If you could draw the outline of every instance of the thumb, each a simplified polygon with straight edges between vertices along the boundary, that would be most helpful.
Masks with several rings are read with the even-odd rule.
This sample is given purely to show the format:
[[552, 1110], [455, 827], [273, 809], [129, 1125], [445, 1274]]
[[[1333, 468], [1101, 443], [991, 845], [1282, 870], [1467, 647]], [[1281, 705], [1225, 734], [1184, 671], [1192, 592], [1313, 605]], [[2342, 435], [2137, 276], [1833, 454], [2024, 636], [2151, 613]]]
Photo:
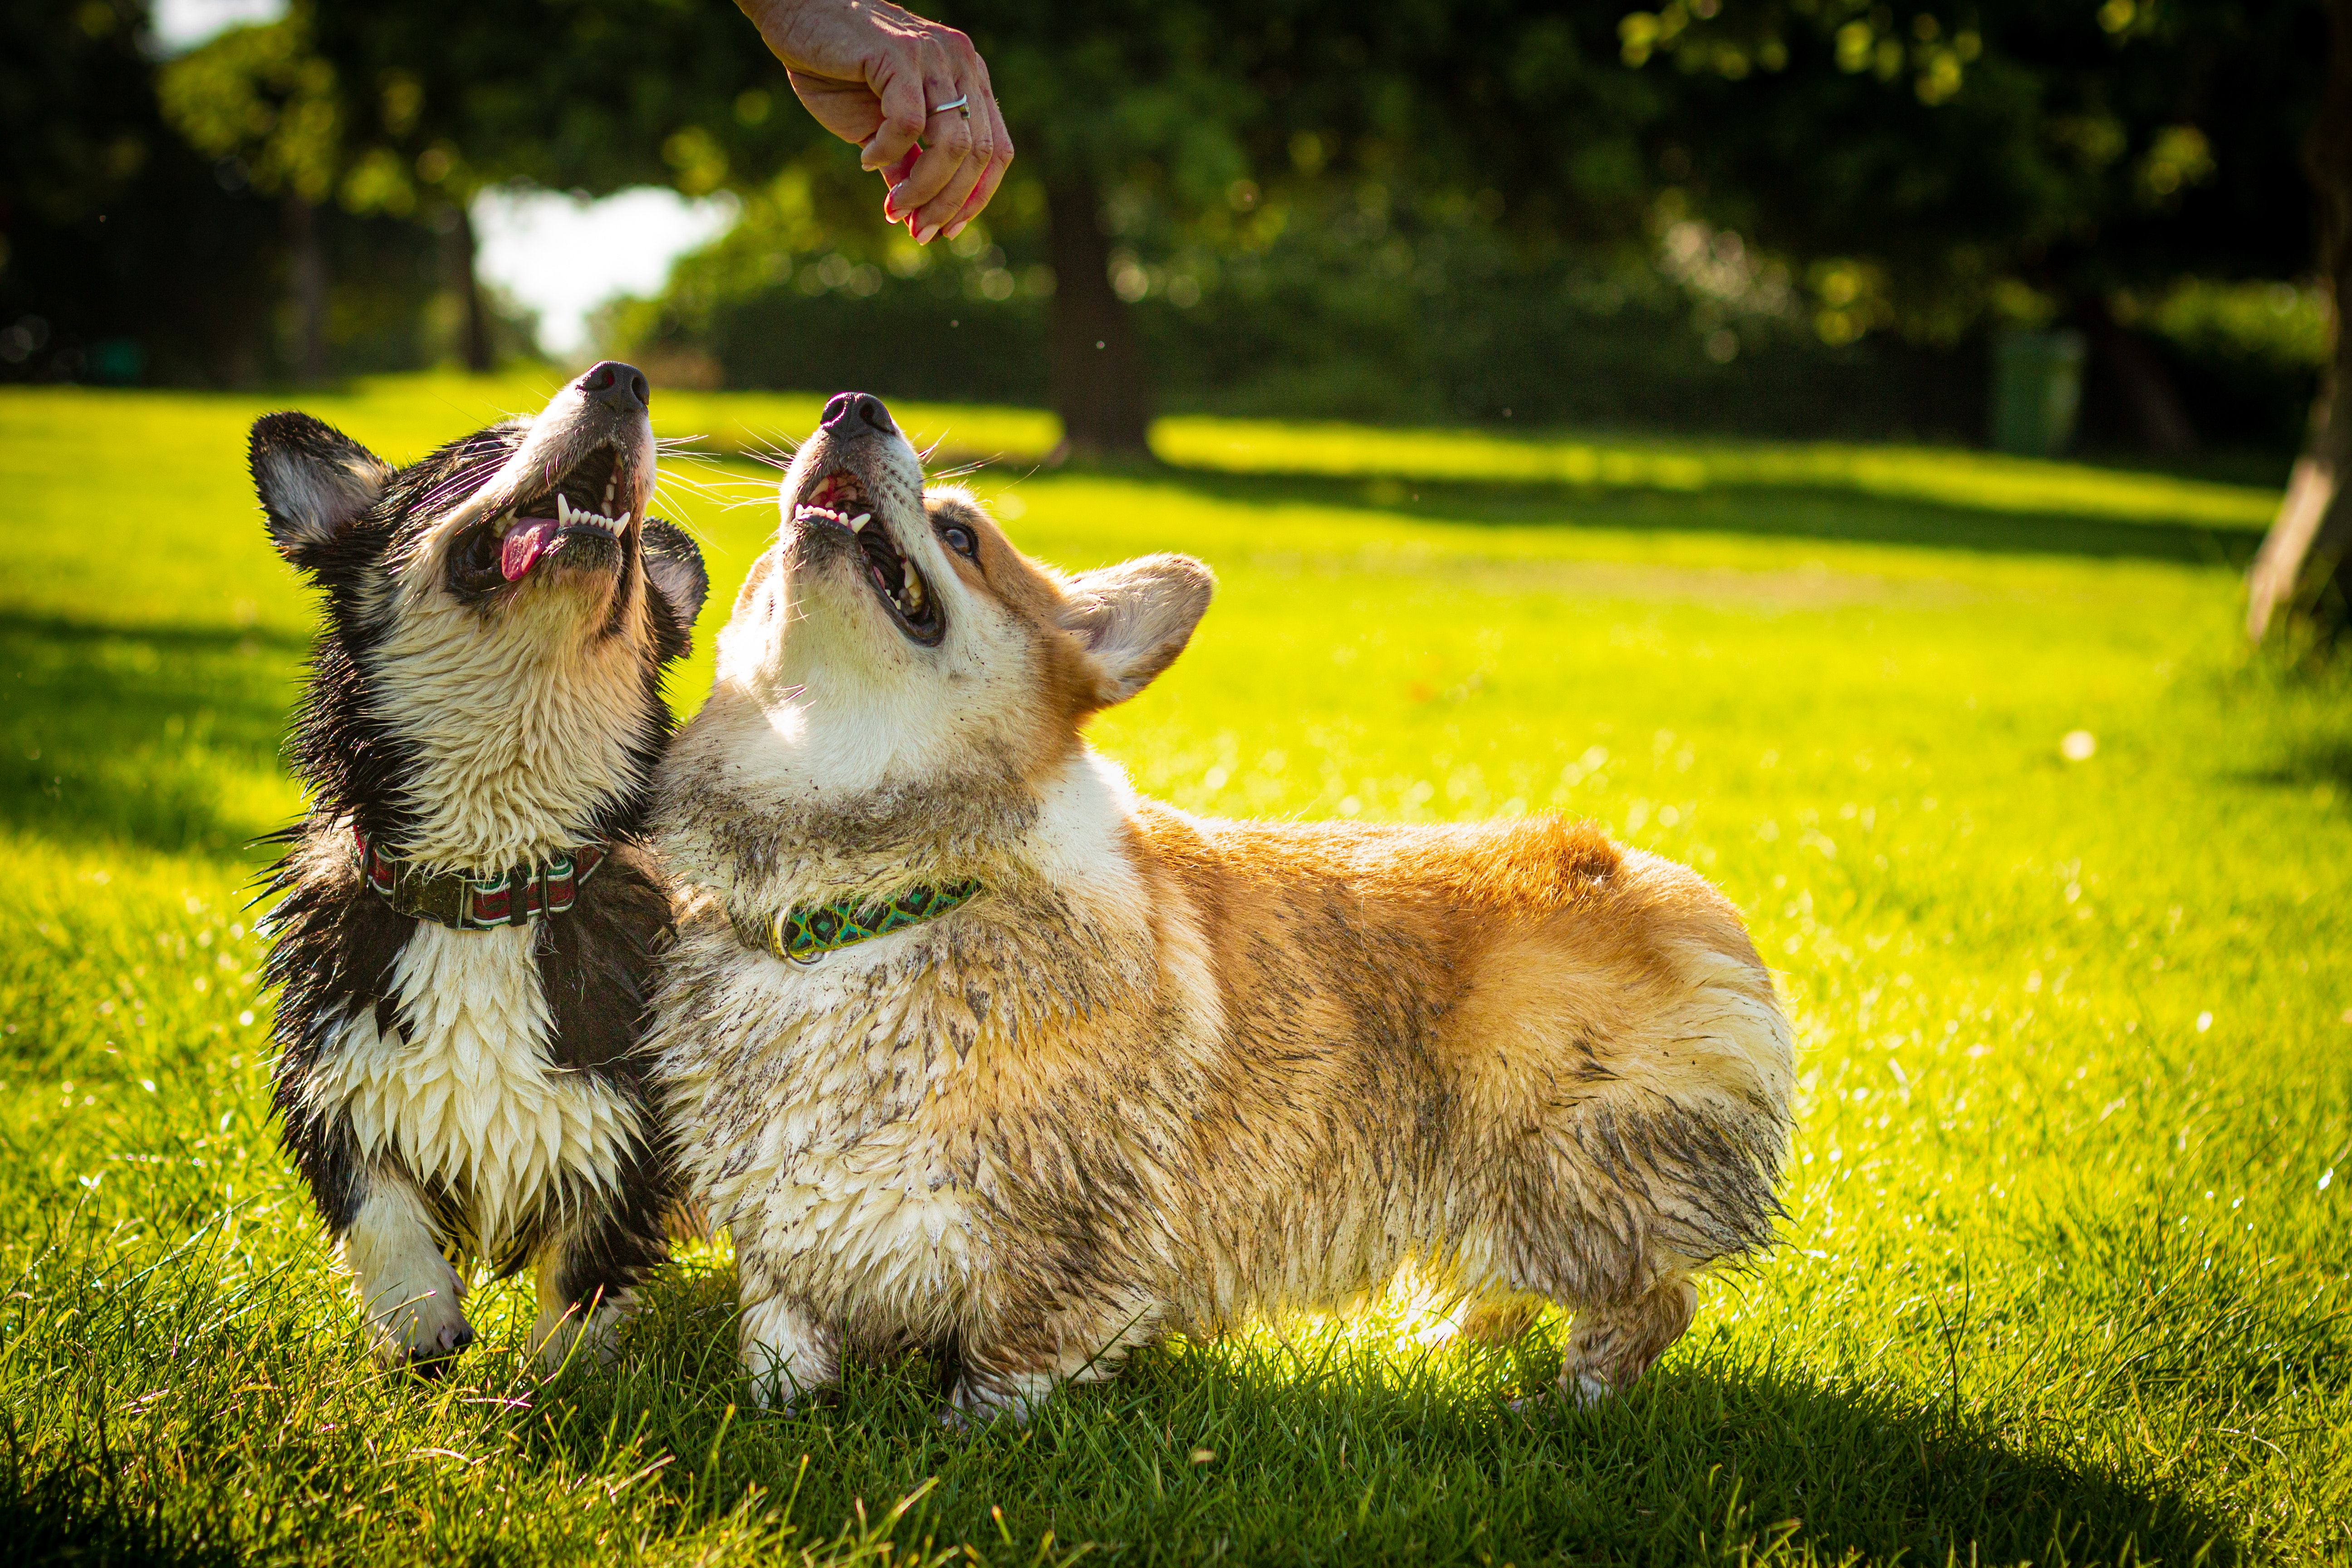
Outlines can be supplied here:
[[878, 94], [883, 122], [861, 150], [860, 167], [871, 171], [891, 165], [912, 149], [924, 128], [927, 108], [920, 75], [901, 72], [895, 75]]

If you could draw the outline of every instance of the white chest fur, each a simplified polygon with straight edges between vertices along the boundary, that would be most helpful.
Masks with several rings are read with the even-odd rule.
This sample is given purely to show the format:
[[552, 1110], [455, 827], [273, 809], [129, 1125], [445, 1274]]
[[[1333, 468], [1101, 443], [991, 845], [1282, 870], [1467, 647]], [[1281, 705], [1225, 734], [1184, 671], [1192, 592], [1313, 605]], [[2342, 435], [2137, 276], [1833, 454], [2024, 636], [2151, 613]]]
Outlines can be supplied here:
[[744, 952], [720, 921], [694, 929], [677, 968], [699, 976], [678, 1000], [698, 1017], [727, 1020], [727, 1027], [659, 1051], [683, 1126], [694, 1129], [683, 1155], [696, 1187], [734, 1233], [744, 1269], [791, 1279], [798, 1292], [859, 1304], [917, 1329], [950, 1311], [986, 1245], [983, 1217], [992, 1175], [925, 1113], [956, 1074], [973, 1070], [967, 1056], [974, 1021], [967, 1005], [928, 983], [909, 951], [931, 933], [908, 931], [803, 969]]
[[637, 1121], [630, 1107], [593, 1075], [558, 1068], [550, 1057], [551, 1017], [532, 952], [533, 927], [461, 932], [422, 922], [396, 963], [394, 992], [404, 1028], [380, 1033], [373, 1009], [347, 1021], [334, 1047], [323, 1053], [304, 1088], [316, 1104], [340, 1106], [366, 1157], [391, 1152], [420, 1181], [445, 1183], [465, 1206], [478, 1247], [489, 1254], [564, 1181], [609, 1189]]
[[601, 637], [567, 596], [541, 595], [482, 632], [474, 612], [436, 596], [422, 596], [402, 612], [378, 658], [379, 705], [419, 754], [404, 790], [414, 820], [397, 847], [404, 858], [440, 868], [498, 868], [548, 857], [585, 840], [602, 804], [635, 794], [645, 784], [632, 750], [644, 708], [645, 659], [637, 635]]

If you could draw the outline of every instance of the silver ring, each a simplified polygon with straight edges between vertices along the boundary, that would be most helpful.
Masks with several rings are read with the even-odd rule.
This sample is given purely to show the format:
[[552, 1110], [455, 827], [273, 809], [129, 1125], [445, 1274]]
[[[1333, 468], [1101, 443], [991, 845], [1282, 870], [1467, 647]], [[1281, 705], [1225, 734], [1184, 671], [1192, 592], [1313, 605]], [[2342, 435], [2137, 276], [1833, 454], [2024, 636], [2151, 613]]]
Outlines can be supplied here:
[[969, 95], [967, 94], [949, 102], [931, 107], [928, 111], [928, 116], [935, 116], [951, 110], [961, 110], [964, 118], [970, 118], [968, 107]]

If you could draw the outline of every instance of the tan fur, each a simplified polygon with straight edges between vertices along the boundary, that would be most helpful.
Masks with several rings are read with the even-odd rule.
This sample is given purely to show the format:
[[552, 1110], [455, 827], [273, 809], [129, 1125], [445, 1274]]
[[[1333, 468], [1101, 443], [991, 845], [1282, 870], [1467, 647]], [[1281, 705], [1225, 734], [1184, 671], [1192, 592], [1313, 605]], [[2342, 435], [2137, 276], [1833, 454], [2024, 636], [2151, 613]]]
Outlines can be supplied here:
[[[692, 1177], [739, 1253], [747, 1370], [782, 1391], [831, 1381], [844, 1352], [922, 1340], [956, 1348], [961, 1408], [1025, 1411], [1060, 1382], [1108, 1374], [1126, 1348], [1170, 1329], [1208, 1333], [1256, 1314], [1342, 1307], [1413, 1264], [1498, 1319], [1536, 1297], [1576, 1310], [1563, 1385], [1585, 1396], [1631, 1382], [1689, 1325], [1695, 1270], [1768, 1246], [1791, 1089], [1790, 1034], [1735, 910], [1694, 873], [1555, 818], [1429, 828], [1203, 820], [1142, 799], [1078, 738], [1087, 713], [1137, 691], [1181, 649], [1207, 599], [1205, 572], [1168, 557], [1068, 579], [1024, 559], [964, 496], [883, 510], [883, 494], [911, 494], [912, 453], [819, 440], [787, 476], [785, 533], [758, 590], [740, 599], [709, 705], [675, 745], [657, 785], [659, 827], [688, 900], [649, 1045], [672, 1095]], [[903, 552], [947, 604], [945, 641], [918, 648], [889, 625], [866, 584], [792, 521], [792, 500], [830, 466], [860, 474]], [[795, 966], [743, 946], [728, 914], [967, 877], [986, 891], [950, 915]], [[947, 522], [982, 530], [976, 563], [939, 543]]]

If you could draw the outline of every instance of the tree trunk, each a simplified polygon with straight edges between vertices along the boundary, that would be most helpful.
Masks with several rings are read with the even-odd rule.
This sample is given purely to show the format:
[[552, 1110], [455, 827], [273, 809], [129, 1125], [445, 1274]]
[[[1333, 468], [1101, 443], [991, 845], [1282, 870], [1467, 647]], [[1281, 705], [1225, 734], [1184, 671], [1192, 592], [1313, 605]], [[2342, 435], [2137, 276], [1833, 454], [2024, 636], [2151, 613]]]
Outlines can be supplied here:
[[2352, 502], [2347, 502], [2345, 481], [2352, 473], [2352, 336], [2344, 331], [2344, 310], [2352, 301], [2352, 0], [2329, 0], [2330, 38], [2324, 100], [2306, 145], [2306, 164], [2315, 200], [2321, 275], [2327, 288], [2333, 350], [2314, 409], [2305, 450], [2294, 466], [2285, 496], [2250, 572], [2247, 631], [2258, 643], [2283, 612], [2292, 609], [2306, 587], [2335, 577], [2340, 589], [2352, 560]]
[[328, 376], [328, 271], [318, 213], [313, 204], [289, 190], [285, 200], [285, 222], [290, 255], [290, 281], [298, 324], [296, 374], [304, 384], [319, 384]]
[[460, 353], [467, 370], [475, 374], [487, 374], [495, 367], [490, 324], [478, 274], [478, 245], [467, 202], [462, 199], [454, 202], [454, 221], [450, 229], [450, 284], [460, 302]]
[[1078, 176], [1048, 183], [1049, 252], [1057, 279], [1049, 331], [1052, 398], [1065, 426], [1063, 456], [1133, 458], [1149, 456], [1146, 437], [1150, 416], [1150, 381], [1129, 310], [1114, 290], [1108, 276], [1109, 247], [1100, 223], [1100, 203], [1092, 180]]

